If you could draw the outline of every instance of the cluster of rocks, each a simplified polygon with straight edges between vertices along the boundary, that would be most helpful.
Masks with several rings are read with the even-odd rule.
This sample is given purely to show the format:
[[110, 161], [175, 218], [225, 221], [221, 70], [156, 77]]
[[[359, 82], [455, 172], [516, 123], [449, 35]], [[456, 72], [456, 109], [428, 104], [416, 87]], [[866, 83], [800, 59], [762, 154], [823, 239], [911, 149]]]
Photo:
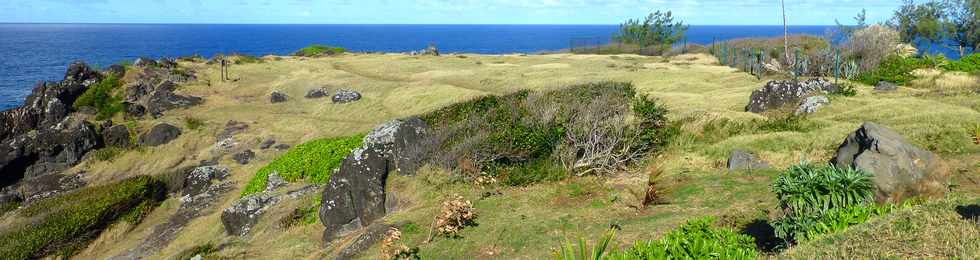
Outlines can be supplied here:
[[[340, 89], [330, 98], [334, 104], [343, 104], [358, 101], [362, 98], [362, 95], [356, 91], [348, 89]], [[304, 97], [308, 99], [316, 99], [330, 96], [328, 92], [325, 88], [315, 88], [308, 91]], [[289, 96], [280, 91], [277, 90], [270, 93], [270, 103], [280, 103], [289, 101]]]
[[440, 53], [437, 47], [431, 44], [424, 48], [426, 49], [416, 51], [412, 51], [408, 53], [409, 55], [413, 56], [417, 56], [421, 55], [426, 56], [426, 55], [431, 56], [440, 56]]
[[365, 137], [362, 146], [354, 150], [342, 162], [337, 172], [332, 175], [329, 182], [323, 190], [319, 217], [326, 228], [324, 232], [324, 242], [329, 243], [337, 238], [369, 225], [394, 210], [393, 192], [385, 190], [385, 181], [389, 172], [394, 171], [400, 174], [414, 174], [423, 159], [425, 153], [421, 148], [425, 137], [427, 126], [421, 119], [412, 118], [403, 120], [396, 120], [380, 125]]
[[[804, 81], [786, 80], [776, 80], [768, 82], [763, 88], [754, 91], [751, 95], [749, 103], [744, 110], [755, 113], [762, 113], [770, 110], [792, 105], [797, 106], [797, 114], [810, 113], [814, 112], [820, 107], [829, 103], [829, 99], [822, 95], [841, 92], [841, 87], [825, 79], [819, 78]], [[808, 97], [815, 97], [809, 100]]]
[[156, 62], [150, 59], [140, 58], [134, 63], [137, 70], [136, 80], [125, 86], [125, 99], [123, 103], [126, 114], [131, 117], [138, 118], [148, 115], [156, 118], [162, 116], [162, 113], [169, 110], [193, 106], [203, 103], [203, 98], [193, 96], [176, 94], [175, 92], [179, 84], [191, 81], [196, 78], [193, 73], [185, 70], [178, 69], [175, 60], [165, 59]]

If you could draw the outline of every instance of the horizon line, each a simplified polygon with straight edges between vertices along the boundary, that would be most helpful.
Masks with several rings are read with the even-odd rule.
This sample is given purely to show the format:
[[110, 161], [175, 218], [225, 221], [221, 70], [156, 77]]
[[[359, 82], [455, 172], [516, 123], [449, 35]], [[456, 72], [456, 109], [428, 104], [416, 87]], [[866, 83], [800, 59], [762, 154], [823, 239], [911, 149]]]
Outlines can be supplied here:
[[[470, 24], [466, 23], [453, 24], [433, 23], [406, 23], [402, 24], [396, 23], [185, 23], [141, 22], [136, 23], [124, 22], [0, 22], [0, 25], [9, 25], [13, 24], [30, 25], [344, 25], [367, 26], [391, 26], [414, 25], [439, 25], [456, 26], [479, 25], [510, 26], [532, 26], [536, 25], [545, 26], [618, 26], [621, 24], [541, 24], [531, 23], [527, 24], [505, 23], [496, 24], [484, 23], [474, 23]], [[685, 24], [689, 26], [784, 26], [781, 24]], [[796, 25], [792, 24], [786, 26], [809, 26], [813, 27], [822, 26], [838, 26], [834, 24], [810, 24]], [[853, 25], [844, 25], [847, 26], [855, 26]]]

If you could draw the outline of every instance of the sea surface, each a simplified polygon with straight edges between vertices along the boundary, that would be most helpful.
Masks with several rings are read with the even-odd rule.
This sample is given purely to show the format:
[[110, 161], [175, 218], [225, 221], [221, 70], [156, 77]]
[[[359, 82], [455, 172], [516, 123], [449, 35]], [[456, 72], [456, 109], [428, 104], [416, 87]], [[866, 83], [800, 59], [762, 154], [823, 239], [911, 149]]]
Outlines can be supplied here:
[[[531, 53], [568, 49], [573, 42], [607, 43], [611, 35], [618, 29], [618, 25], [207, 25], [137, 24], [0, 24], [0, 111], [20, 105], [37, 82], [61, 80], [68, 64], [79, 59], [99, 68], [140, 57], [156, 58], [201, 55], [208, 57], [221, 53], [239, 53], [253, 55], [285, 55], [310, 44], [317, 43], [343, 47], [357, 52], [405, 52], [424, 49], [428, 44], [434, 44], [443, 53], [469, 53], [490, 54]], [[688, 43], [709, 44], [713, 41], [750, 37], [766, 37], [782, 35], [782, 26], [692, 26], [687, 33]], [[790, 26], [790, 34], [825, 35], [832, 26]]]

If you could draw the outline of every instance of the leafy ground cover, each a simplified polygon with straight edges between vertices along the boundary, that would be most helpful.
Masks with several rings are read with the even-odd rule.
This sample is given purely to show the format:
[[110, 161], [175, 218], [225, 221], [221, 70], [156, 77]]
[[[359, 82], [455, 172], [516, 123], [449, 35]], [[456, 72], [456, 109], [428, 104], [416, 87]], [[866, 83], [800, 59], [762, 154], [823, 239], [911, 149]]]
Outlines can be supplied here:
[[269, 175], [276, 173], [285, 180], [289, 182], [304, 180], [309, 183], [318, 184], [326, 183], [332, 173], [352, 150], [360, 146], [363, 139], [363, 134], [349, 137], [319, 139], [298, 145], [259, 170], [255, 174], [242, 191], [242, 197], [265, 190]]

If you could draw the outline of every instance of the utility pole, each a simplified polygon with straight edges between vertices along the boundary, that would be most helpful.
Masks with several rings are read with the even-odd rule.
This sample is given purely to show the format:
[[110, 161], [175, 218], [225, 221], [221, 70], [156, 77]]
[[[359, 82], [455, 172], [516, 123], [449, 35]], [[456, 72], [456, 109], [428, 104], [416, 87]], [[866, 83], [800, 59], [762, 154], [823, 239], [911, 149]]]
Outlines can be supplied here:
[[784, 49], [786, 61], [789, 62], [790, 60], [790, 55], [788, 45], [788, 28], [786, 15], [785, 8], [785, 0], [781, 0], [782, 12], [783, 19], [784, 25]]

